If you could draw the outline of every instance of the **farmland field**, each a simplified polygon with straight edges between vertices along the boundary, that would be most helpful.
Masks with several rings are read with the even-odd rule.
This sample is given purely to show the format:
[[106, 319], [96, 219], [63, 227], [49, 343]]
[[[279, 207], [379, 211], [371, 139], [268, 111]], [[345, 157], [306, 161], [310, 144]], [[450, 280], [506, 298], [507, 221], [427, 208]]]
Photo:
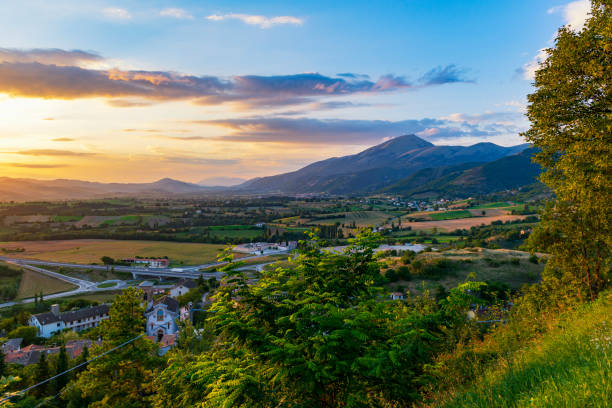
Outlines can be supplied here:
[[76, 286], [66, 282], [44, 275], [25, 269], [24, 270], [20, 285], [18, 290], [17, 299], [29, 298], [41, 292], [45, 295], [68, 291], [76, 288]]
[[453, 211], [449, 211], [433, 213], [429, 214], [429, 216], [432, 220], [437, 221], [454, 219], [458, 219], [472, 217], [472, 212], [465, 210], [457, 210]]
[[[226, 245], [191, 243], [183, 243], [156, 241], [86, 240], [62, 240], [60, 241], [38, 241], [4, 242], [0, 243], [0, 247], [9, 248], [22, 248], [26, 250], [18, 254], [19, 257], [52, 261], [56, 262], [93, 263], [101, 263], [100, 258], [104, 256], [109, 256], [115, 259], [119, 259], [138, 256], [147, 257], [157, 257], [168, 256], [173, 263], [195, 264], [211, 262], [216, 260], [216, 255]], [[242, 256], [237, 253], [237, 257]]]
[[468, 229], [474, 226], [487, 225], [491, 224], [494, 221], [503, 221], [501, 222], [520, 220], [526, 218], [526, 216], [518, 215], [500, 215], [498, 216], [489, 216], [454, 219], [435, 221], [413, 222], [409, 222], [402, 220], [402, 227], [405, 228], [409, 226], [414, 230], [431, 230], [435, 228], [442, 231], [453, 231], [457, 229]]
[[470, 208], [477, 209], [497, 208], [500, 207], [508, 207], [513, 205], [507, 202], [491, 202], [493, 203], [489, 203], [478, 205]]
[[349, 227], [354, 222], [357, 227], [369, 227], [378, 225], [385, 222], [387, 219], [392, 217], [394, 215], [381, 211], [353, 211], [355, 212], [339, 213], [337, 217], [323, 219], [310, 221], [309, 224], [322, 225], [331, 225], [337, 223], [344, 224]]

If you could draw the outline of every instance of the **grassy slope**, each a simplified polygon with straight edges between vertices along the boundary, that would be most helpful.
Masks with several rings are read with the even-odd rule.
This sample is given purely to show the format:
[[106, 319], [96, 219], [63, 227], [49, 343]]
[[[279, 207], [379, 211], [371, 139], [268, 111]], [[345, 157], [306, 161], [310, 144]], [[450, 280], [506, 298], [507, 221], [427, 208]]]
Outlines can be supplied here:
[[76, 289], [76, 286], [66, 282], [28, 270], [24, 270], [20, 285], [18, 292], [17, 299], [29, 298], [42, 291], [44, 295], [68, 291], [69, 290]]
[[585, 305], [564, 318], [557, 327], [534, 342], [526, 345], [519, 351], [500, 361], [479, 378], [468, 388], [429, 406], [446, 408], [475, 407], [612, 407], [612, 320], [612, 291], [601, 295], [599, 300], [591, 304]]

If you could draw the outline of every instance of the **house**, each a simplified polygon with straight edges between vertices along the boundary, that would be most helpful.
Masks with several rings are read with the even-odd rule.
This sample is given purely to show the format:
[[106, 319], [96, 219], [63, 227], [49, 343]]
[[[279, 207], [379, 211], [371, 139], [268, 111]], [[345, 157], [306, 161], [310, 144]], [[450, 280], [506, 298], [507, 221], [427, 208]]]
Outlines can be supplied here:
[[150, 308], [149, 307], [145, 313], [146, 321], [146, 330], [147, 336], [154, 336], [159, 341], [167, 334], [174, 334], [178, 332], [177, 320], [179, 317], [179, 302], [168, 296], [163, 296], [163, 297], [155, 301]]
[[164, 288], [157, 288], [154, 286], [154, 282], [150, 281], [143, 281], [137, 286], [144, 292], [143, 299], [146, 304], [144, 308], [148, 308], [152, 306], [153, 299], [157, 295], [165, 292]]
[[154, 342], [157, 342], [159, 347], [158, 355], [163, 356], [170, 348], [175, 347], [178, 334], [177, 333], [173, 334], [167, 334], [163, 335], [161, 339], [159, 339], [155, 336], [147, 336], [147, 338]]
[[74, 311], [69, 311], [60, 313], [58, 304], [53, 304], [50, 312], [31, 315], [28, 325], [37, 327], [38, 331], [38, 336], [48, 338], [54, 334], [60, 332], [65, 329], [71, 329], [74, 331], [80, 331], [98, 326], [100, 321], [109, 317], [109, 306], [105, 304], [97, 306], [88, 307]]
[[151, 268], [168, 268], [170, 264], [170, 260], [166, 258], [127, 258], [120, 261], [131, 264], [140, 265], [144, 265]]
[[400, 292], [393, 292], [390, 294], [390, 298], [393, 300], [404, 300], [405, 298], [405, 297], [404, 293]]
[[[17, 351], [10, 352], [5, 355], [5, 363], [16, 363], [24, 366], [37, 363], [41, 354], [45, 353], [47, 355], [59, 353], [61, 347], [57, 346], [48, 347], [37, 345], [30, 345]], [[81, 355], [85, 347], [91, 348], [94, 343], [92, 340], [82, 339], [77, 340], [70, 340], [66, 342], [65, 346], [67, 354], [73, 359]], [[99, 341], [94, 344], [100, 345], [102, 341]]]
[[254, 255], [262, 255], [270, 253], [291, 251], [297, 247], [297, 241], [290, 241], [283, 243], [277, 243], [259, 242], [236, 245], [233, 249], [234, 252], [243, 253]]
[[1, 346], [4, 353], [10, 353], [18, 351], [21, 349], [21, 344], [23, 340], [22, 338], [13, 338], [15, 339], [10, 339]]
[[197, 287], [197, 283], [191, 279], [181, 279], [176, 285], [171, 288], [169, 292], [170, 296], [175, 298], [179, 296], [183, 295], [188, 292], [192, 289]]

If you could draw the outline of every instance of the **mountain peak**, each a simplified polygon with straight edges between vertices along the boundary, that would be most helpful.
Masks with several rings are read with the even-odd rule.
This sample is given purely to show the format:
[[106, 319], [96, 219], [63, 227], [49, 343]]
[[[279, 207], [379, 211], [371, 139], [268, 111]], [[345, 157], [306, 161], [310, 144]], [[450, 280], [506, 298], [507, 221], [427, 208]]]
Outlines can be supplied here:
[[398, 136], [384, 142], [374, 147], [375, 148], [386, 149], [391, 148], [405, 151], [414, 149], [434, 146], [433, 144], [413, 134], [408, 134], [406, 135]]

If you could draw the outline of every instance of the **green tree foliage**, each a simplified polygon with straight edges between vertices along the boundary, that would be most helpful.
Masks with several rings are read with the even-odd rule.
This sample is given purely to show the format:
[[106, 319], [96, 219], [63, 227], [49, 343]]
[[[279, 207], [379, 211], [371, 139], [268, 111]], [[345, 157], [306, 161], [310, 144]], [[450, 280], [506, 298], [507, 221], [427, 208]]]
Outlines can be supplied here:
[[553, 254], [547, 265], [544, 278], [551, 288], [563, 288], [565, 297], [593, 298], [608, 284], [612, 242], [612, 6], [609, 0], [593, 0], [590, 18], [583, 29], [576, 32], [565, 26], [558, 31], [554, 47], [547, 50], [548, 56], [536, 73], [535, 82], [536, 91], [529, 96], [528, 116], [532, 126], [524, 135], [539, 151], [534, 158], [545, 170], [540, 179], [555, 192], [556, 199], [543, 212], [541, 224], [530, 237], [532, 246]]
[[38, 332], [36, 327], [30, 326], [20, 326], [12, 330], [8, 334], [8, 338], [23, 338], [24, 345], [31, 344], [37, 336]]
[[[157, 356], [155, 344], [143, 336], [135, 341], [89, 364], [86, 370], [79, 375], [73, 387], [81, 393], [70, 393], [69, 397], [79, 400], [85, 398], [91, 401], [89, 407], [147, 407], [152, 393], [152, 383], [161, 362]], [[101, 347], [95, 347], [93, 354], [98, 355], [142, 334], [145, 326], [144, 309], [140, 305], [142, 298], [142, 291], [132, 287], [125, 290], [115, 298], [109, 313], [109, 318], [100, 323], [99, 329], [103, 342]], [[73, 402], [72, 406], [79, 406]]]
[[467, 306], [474, 301], [469, 291], [477, 291], [480, 284], [472, 283], [452, 291], [439, 307], [429, 298], [412, 305], [402, 302], [385, 301], [382, 290], [373, 284], [381, 276], [373, 251], [379, 244], [381, 236], [366, 232], [353, 239], [343, 255], [320, 250], [316, 236], [301, 244], [300, 254], [291, 268], [280, 267], [272, 271], [264, 271], [256, 284], [247, 284], [248, 276], [229, 265], [226, 270], [227, 276], [216, 293], [208, 321], [216, 338], [208, 350], [192, 359], [176, 353], [157, 381], [159, 389], [155, 406], [242, 407], [357, 407], [370, 406], [393, 407], [409, 406], [418, 397], [419, 383], [425, 365], [439, 349], [457, 341], [457, 330], [467, 325], [465, 314]]
[[[55, 375], [60, 374], [68, 369], [68, 357], [66, 349], [64, 345], [62, 345], [59, 352], [55, 367]], [[66, 385], [70, 379], [70, 372], [55, 379], [53, 384], [55, 393], [59, 393]]]
[[[42, 352], [36, 367], [34, 375], [34, 383], [38, 383], [46, 380], [51, 377], [51, 373], [48, 362], [46, 353]], [[48, 382], [37, 387], [32, 390], [32, 394], [39, 397], [47, 396], [50, 392], [50, 385]]]
[[6, 365], [5, 359], [5, 355], [2, 349], [0, 347], [0, 377], [4, 376], [6, 373], [7, 366]]

